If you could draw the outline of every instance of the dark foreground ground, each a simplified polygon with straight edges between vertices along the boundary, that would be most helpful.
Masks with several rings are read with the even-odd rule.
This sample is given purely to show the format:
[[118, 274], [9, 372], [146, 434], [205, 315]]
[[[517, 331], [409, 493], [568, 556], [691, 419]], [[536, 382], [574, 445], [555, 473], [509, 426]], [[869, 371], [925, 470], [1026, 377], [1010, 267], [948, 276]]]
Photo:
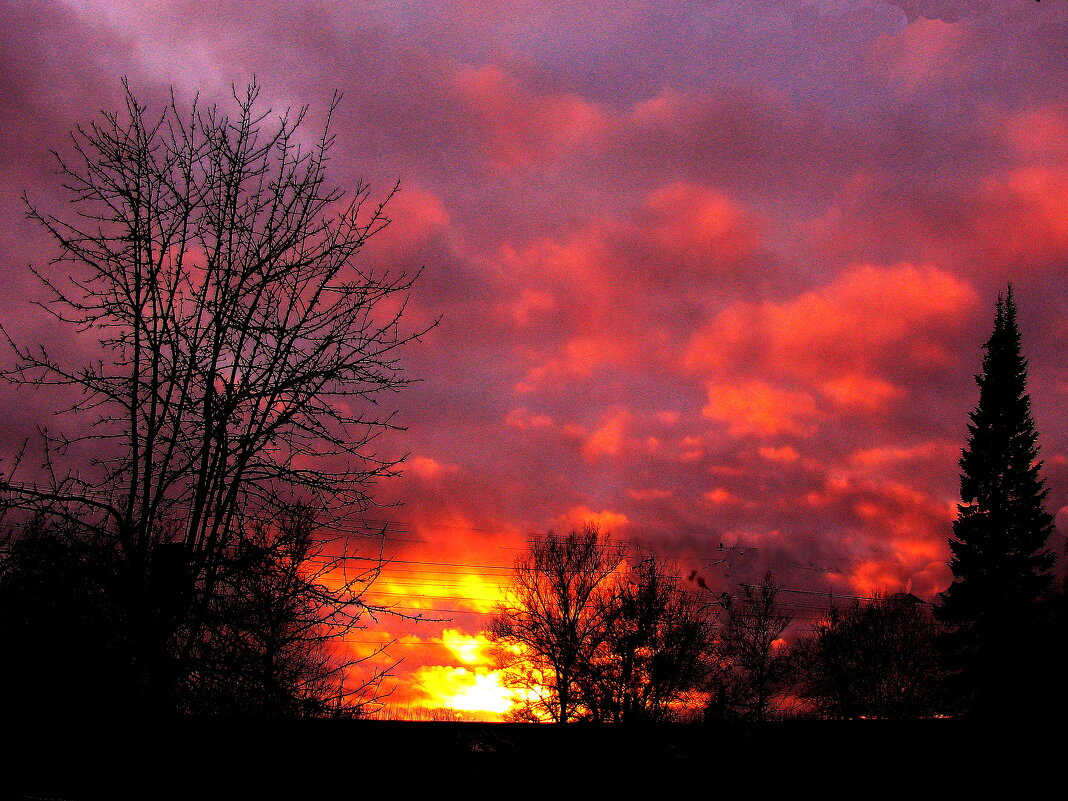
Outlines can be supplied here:
[[178, 720], [167, 725], [135, 723], [101, 727], [90, 721], [3, 728], [12, 739], [2, 752], [2, 791], [10, 798], [62, 799], [107, 798], [405, 799], [440, 793], [445, 799], [587, 798], [830, 799], [997, 799], [1063, 798], [1068, 757], [1062, 721], [1023, 725], [981, 725], [958, 720], [815, 722], [784, 722], [756, 726], [727, 724], [625, 728], [585, 725], [558, 727], [545, 725], [363, 721], [236, 721]]

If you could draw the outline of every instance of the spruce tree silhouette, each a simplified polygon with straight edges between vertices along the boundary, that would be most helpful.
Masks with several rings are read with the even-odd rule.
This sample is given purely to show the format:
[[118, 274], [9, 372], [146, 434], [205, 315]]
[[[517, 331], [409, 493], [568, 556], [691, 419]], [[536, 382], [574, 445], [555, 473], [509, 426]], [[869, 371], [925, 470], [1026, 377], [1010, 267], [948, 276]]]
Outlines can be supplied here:
[[950, 542], [953, 582], [942, 595], [937, 617], [950, 628], [943, 641], [952, 675], [950, 691], [959, 711], [986, 718], [1025, 711], [1030, 690], [1024, 674], [1039, 599], [1051, 588], [1053, 555], [1046, 546], [1054, 523], [1044, 504], [1047, 493], [1038, 456], [1037, 436], [1027, 386], [1027, 361], [1023, 356], [1011, 284], [1006, 294], [998, 297], [993, 332], [986, 343], [981, 375], [975, 376], [980, 392], [978, 405], [970, 415], [969, 438], [961, 458], [961, 501]]

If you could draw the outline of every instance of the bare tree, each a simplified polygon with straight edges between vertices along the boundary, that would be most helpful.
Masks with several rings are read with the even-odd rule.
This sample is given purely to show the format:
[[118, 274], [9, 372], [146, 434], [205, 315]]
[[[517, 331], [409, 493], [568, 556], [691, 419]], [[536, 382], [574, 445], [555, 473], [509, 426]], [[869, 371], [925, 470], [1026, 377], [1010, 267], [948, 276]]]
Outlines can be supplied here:
[[759, 585], [743, 584], [736, 595], [724, 594], [721, 600], [723, 612], [720, 634], [720, 652], [725, 662], [714, 692], [719, 694], [718, 704], [748, 719], [765, 721], [772, 709], [775, 696], [785, 682], [787, 665], [786, 653], [778, 642], [793, 617], [781, 607], [778, 597], [780, 589], [768, 571]]
[[606, 598], [611, 588], [611, 577], [624, 561], [623, 549], [593, 524], [586, 524], [581, 533], [574, 531], [565, 536], [551, 534], [530, 540], [530, 551], [516, 558], [510, 602], [502, 605], [490, 628], [507, 682], [527, 695], [516, 715], [524, 719], [540, 719], [543, 715], [560, 724], [575, 720], [583, 713], [581, 683], [586, 670], [606, 634]]
[[[134, 631], [157, 686], [149, 693], [160, 703], [193, 673], [191, 659], [208, 637], [213, 616], [236, 565], [253, 545], [271, 550], [280, 511], [301, 505], [315, 510], [319, 527], [343, 531], [368, 506], [370, 484], [393, 473], [396, 462], [374, 451], [376, 436], [399, 425], [377, 405], [406, 384], [396, 361], [399, 349], [417, 335], [400, 331], [401, 314], [415, 275], [366, 270], [356, 260], [366, 241], [390, 221], [362, 183], [349, 195], [326, 184], [325, 168], [333, 141], [328, 120], [321, 134], [305, 145], [303, 109], [274, 117], [259, 109], [255, 84], [235, 96], [233, 113], [197, 103], [181, 110], [173, 97], [158, 116], [152, 116], [125, 84], [127, 106], [73, 132], [73, 157], [56, 159], [74, 210], [64, 219], [25, 201], [29, 216], [49, 233], [59, 249], [53, 263], [69, 269], [68, 280], [38, 273], [50, 297], [41, 305], [61, 323], [98, 338], [101, 355], [86, 367], [67, 366], [43, 344], [27, 347], [8, 339], [17, 359], [6, 378], [31, 385], [69, 387], [80, 394], [68, 411], [79, 415], [73, 434], [47, 439], [46, 480], [23, 479], [18, 461], [0, 480], [9, 503], [76, 524], [111, 540], [119, 552]], [[364, 609], [360, 582], [349, 582], [326, 603], [355, 615]], [[56, 462], [82, 443], [92, 443], [94, 458], [77, 469], [61, 470]]]
[[623, 723], [668, 720], [689, 694], [703, 690], [708, 677], [715, 632], [707, 603], [679, 585], [676, 569], [654, 554], [638, 555], [604, 601], [607, 605], [600, 615], [607, 622], [604, 636], [584, 674], [582, 682], [584, 702], [595, 719]]
[[589, 524], [582, 532], [531, 540], [530, 551], [517, 559], [510, 602], [502, 607], [491, 627], [506, 682], [521, 693], [512, 716], [524, 720], [551, 719], [558, 722], [581, 720], [622, 723], [665, 720], [676, 713], [688, 694], [701, 691], [707, 678], [714, 631], [707, 604], [681, 588], [673, 570], [660, 557], [640, 554], [626, 561], [623, 548]]

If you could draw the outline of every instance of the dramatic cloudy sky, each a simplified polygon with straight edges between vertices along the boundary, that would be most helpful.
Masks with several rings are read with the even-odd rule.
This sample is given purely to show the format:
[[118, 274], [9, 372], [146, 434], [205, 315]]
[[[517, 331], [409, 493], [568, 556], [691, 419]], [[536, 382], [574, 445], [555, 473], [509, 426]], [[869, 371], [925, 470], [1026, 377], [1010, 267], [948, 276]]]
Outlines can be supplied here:
[[[380, 196], [399, 179], [391, 226], [367, 247], [368, 263], [425, 269], [408, 309], [412, 330], [439, 316], [442, 322], [404, 357], [414, 385], [395, 401], [409, 431], [388, 446], [409, 455], [403, 478], [380, 486], [380, 498], [405, 504], [378, 513], [394, 523], [386, 550], [396, 559], [376, 586], [380, 599], [451, 621], [419, 624], [386, 619], [353, 638], [363, 652], [392, 635], [398, 704], [500, 708], [480, 637], [505, 572], [527, 534], [595, 522], [622, 538], [663, 551], [719, 588], [774, 569], [785, 587], [849, 595], [906, 588], [929, 599], [948, 584], [947, 539], [958, 487], [957, 462], [997, 292], [1014, 282], [1053, 513], [1068, 525], [1068, 2], [1023, 0], [617, 0], [605, 3], [545, 0], [261, 2], [157, 0], [13, 0], [0, 9], [0, 316], [11, 331], [65, 345], [71, 334], [46, 326], [28, 303], [39, 294], [26, 266], [45, 263], [52, 250], [22, 212], [22, 190], [43, 206], [62, 202], [48, 150], [67, 148], [69, 129], [121, 104], [121, 76], [145, 102], [157, 105], [168, 89], [225, 103], [232, 85], [259, 79], [265, 103], [277, 109], [309, 103], [314, 126], [335, 90], [344, 92], [330, 177], [340, 187], [366, 180]], [[47, 400], [0, 387], [5, 452], [49, 417]]]

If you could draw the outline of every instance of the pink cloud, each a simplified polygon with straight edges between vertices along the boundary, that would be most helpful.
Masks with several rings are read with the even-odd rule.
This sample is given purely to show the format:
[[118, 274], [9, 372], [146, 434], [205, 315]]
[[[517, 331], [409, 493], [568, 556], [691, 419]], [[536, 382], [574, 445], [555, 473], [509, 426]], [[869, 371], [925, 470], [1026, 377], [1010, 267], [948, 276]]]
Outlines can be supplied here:
[[415, 456], [408, 458], [405, 462], [405, 467], [408, 472], [424, 481], [433, 481], [445, 473], [456, 472], [457, 467], [443, 464], [433, 458], [425, 456]]
[[703, 258], [708, 266], [736, 263], [756, 250], [760, 241], [757, 224], [754, 217], [724, 192], [685, 182], [678, 182], [654, 190], [646, 198], [644, 204], [653, 214], [655, 219], [652, 235], [657, 246], [663, 252], [676, 252], [684, 256]]
[[930, 89], [932, 84], [961, 79], [969, 70], [971, 63], [962, 51], [967, 45], [968, 33], [961, 25], [939, 20], [920, 19], [910, 23], [900, 33], [878, 37], [872, 44], [872, 60], [876, 69], [883, 71], [896, 86], [907, 94]]
[[1026, 110], [1010, 115], [1005, 124], [1005, 136], [1010, 146], [1023, 158], [1029, 160], [1049, 160], [1053, 163], [1062, 162], [1068, 155], [1068, 109], [1061, 103], [1052, 103], [1032, 109]]
[[942, 359], [929, 345], [929, 335], [939, 333], [933, 326], [956, 327], [978, 302], [974, 291], [957, 277], [936, 268], [902, 265], [891, 268], [862, 266], [851, 269], [820, 289], [808, 291], [785, 303], [740, 303], [729, 307], [695, 336], [686, 359], [692, 369], [722, 368], [755, 364], [792, 377], [815, 379], [834, 374], [843, 377], [873, 369], [890, 358], [904, 356], [935, 367]]
[[[709, 400], [703, 414], [726, 424], [731, 435], [811, 435], [828, 414], [886, 415], [908, 395], [908, 386], [947, 367], [948, 344], [973, 312], [977, 300], [973, 289], [952, 275], [934, 268], [903, 265], [892, 268], [865, 266], [852, 269], [826, 285], [780, 303], [737, 303], [728, 307], [693, 336], [684, 362], [697, 375], [710, 375], [706, 385]], [[736, 376], [731, 383], [725, 375]]]
[[514, 77], [495, 65], [463, 70], [456, 78], [460, 96], [473, 115], [473, 134], [480, 138], [495, 168], [504, 170], [525, 165], [537, 159], [551, 158], [591, 137], [596, 137], [605, 125], [602, 112], [575, 94], [540, 96], [523, 91]]
[[625, 446], [626, 442], [626, 430], [631, 417], [630, 413], [623, 409], [618, 409], [608, 413], [597, 429], [590, 433], [583, 446], [583, 453], [587, 459], [597, 459], [601, 457], [613, 457], [618, 455]]
[[560, 533], [571, 530], [581, 530], [586, 523], [597, 525], [603, 533], [619, 537], [623, 536], [630, 521], [625, 514], [607, 509], [596, 511], [586, 506], [582, 505], [571, 508], [557, 518]]
[[451, 218], [440, 196], [432, 192], [413, 186], [402, 186], [400, 190], [390, 201], [385, 210], [391, 222], [372, 242], [376, 251], [384, 251], [383, 258], [405, 261], [416, 260], [425, 249], [429, 239], [448, 230]]

